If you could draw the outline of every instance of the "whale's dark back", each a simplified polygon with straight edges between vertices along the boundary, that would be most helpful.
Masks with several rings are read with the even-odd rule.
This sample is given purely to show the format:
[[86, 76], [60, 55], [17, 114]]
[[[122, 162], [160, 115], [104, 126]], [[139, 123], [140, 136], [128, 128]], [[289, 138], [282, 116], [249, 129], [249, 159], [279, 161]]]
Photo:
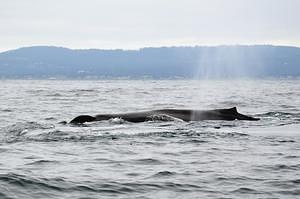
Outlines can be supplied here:
[[233, 114], [233, 115], [238, 113], [237, 110], [237, 108], [235, 107], [231, 107], [233, 108], [223, 109], [218, 109], [214, 110], [224, 114]]
[[95, 121], [96, 119], [95, 117], [88, 115], [81, 115], [74, 118], [74, 119], [69, 122], [75, 124], [80, 124], [82, 123]]
[[237, 112], [237, 107], [226, 109], [219, 109], [203, 111], [201, 110], [179, 109], [164, 109], [148, 111], [140, 112], [136, 112], [120, 114], [104, 114], [96, 115], [95, 117], [87, 115], [82, 115], [77, 117], [73, 119], [70, 123], [80, 123], [96, 121], [107, 120], [113, 118], [121, 118], [127, 121], [132, 122], [144, 122], [148, 120], [150, 116], [157, 115], [166, 115], [186, 121], [190, 121], [213, 120], [236, 120], [234, 119], [243, 120], [249, 120], [254, 121], [259, 119], [244, 115]]

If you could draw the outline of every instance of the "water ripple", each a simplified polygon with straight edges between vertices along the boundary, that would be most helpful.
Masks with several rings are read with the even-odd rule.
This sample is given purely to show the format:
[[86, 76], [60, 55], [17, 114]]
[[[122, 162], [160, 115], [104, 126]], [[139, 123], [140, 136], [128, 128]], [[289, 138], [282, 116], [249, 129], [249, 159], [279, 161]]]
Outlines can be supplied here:
[[[299, 128], [300, 116], [299, 81], [283, 80], [251, 80], [242, 82], [228, 81], [233, 84], [242, 86], [229, 86], [227, 81], [186, 81], [152, 80], [114, 81], [110, 80], [72, 81], [13, 80], [1, 82], [0, 90], [3, 94], [0, 99], [0, 198], [18, 199], [47, 198], [53, 199], [62, 198], [94, 198], [267, 198], [299, 198], [300, 144]], [[95, 115], [102, 113], [127, 112], [166, 108], [198, 109], [223, 108], [228, 105], [237, 106], [240, 112], [262, 118], [258, 122], [242, 121], [211, 121], [185, 122], [166, 117], [161, 118], [153, 117], [152, 121], [136, 124], [116, 119], [90, 123], [78, 126], [58, 122], [64, 120], [68, 121], [76, 115], [85, 114]], [[163, 118], [166, 121], [155, 121]]]

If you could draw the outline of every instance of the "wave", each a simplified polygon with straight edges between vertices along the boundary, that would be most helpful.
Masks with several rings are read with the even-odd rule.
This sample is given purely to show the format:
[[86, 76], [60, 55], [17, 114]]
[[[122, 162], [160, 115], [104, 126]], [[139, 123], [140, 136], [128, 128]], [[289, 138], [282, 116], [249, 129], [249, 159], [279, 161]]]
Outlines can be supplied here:
[[[68, 181], [63, 178], [40, 178], [29, 176], [13, 173], [6, 174], [0, 174], [0, 183], [5, 185], [9, 190], [12, 186], [18, 189], [24, 189], [28, 192], [33, 192], [37, 191], [39, 192], [44, 191], [45, 194], [49, 192], [58, 192], [65, 193], [77, 191], [78, 192], [89, 192], [119, 194], [131, 192], [135, 192], [135, 189], [129, 187], [123, 186], [116, 184], [117, 185], [111, 184], [107, 184], [105, 183], [97, 185], [91, 185], [82, 183], [78, 183], [70, 181]], [[10, 195], [10, 191], [6, 194], [2, 189], [2, 195]]]
[[13, 110], [11, 109], [6, 108], [4, 109], [0, 109], [1, 112], [13, 112]]
[[259, 123], [258, 121], [258, 126], [266, 126], [264, 127], [273, 126], [282, 126], [294, 124], [299, 124], [300, 122], [300, 113], [298, 112], [289, 112], [275, 111], [271, 111], [269, 112], [253, 115], [256, 117], [262, 118], [261, 119]]
[[135, 165], [137, 164], [146, 165], [160, 165], [165, 164], [163, 161], [151, 158], [144, 158], [142, 159], [137, 159], [129, 161], [130, 162]]
[[125, 119], [119, 118], [112, 118], [108, 120], [110, 121], [109, 122], [113, 124], [123, 124], [127, 122], [128, 121], [123, 120]]
[[[0, 129], [0, 142], [4, 142], [9, 143], [26, 141], [45, 142], [92, 142], [101, 140], [106, 141], [117, 140], [121, 139], [122, 140], [130, 138], [152, 138], [159, 137], [165, 139], [179, 138], [179, 143], [192, 143], [199, 144], [207, 142], [206, 138], [230, 138], [237, 139], [249, 136], [248, 134], [238, 132], [234, 130], [226, 131], [219, 128], [210, 128], [215, 125], [209, 126], [199, 127], [196, 125], [186, 124], [186, 126], [178, 127], [182, 123], [178, 124], [174, 121], [172, 126], [170, 123], [161, 126], [161, 123], [153, 123], [153, 121], [143, 124], [137, 125], [129, 123], [117, 118], [105, 123], [101, 123], [78, 126], [67, 125], [58, 124], [58, 126], [51, 124], [42, 124], [34, 122], [17, 123]], [[157, 144], [154, 140], [147, 143], [150, 144]], [[227, 127], [226, 123], [224, 126]], [[132, 128], [134, 128], [134, 133]]]
[[285, 171], [293, 170], [297, 171], [300, 170], [300, 164], [291, 165], [281, 164], [275, 164], [277, 165], [267, 166], [267, 168], [269, 168], [271, 170], [278, 171], [286, 170]]
[[70, 90], [69, 93], [76, 93], [81, 92], [79, 93], [84, 92], [99, 92], [95, 89], [72, 89], [74, 90]]
[[289, 112], [275, 111], [270, 111], [272, 112], [268, 112], [260, 114], [256, 114], [255, 116], [257, 117], [268, 118], [268, 117], [281, 119], [290, 119], [300, 121], [300, 113]]
[[0, 129], [0, 142], [14, 142], [21, 138], [22, 141], [22, 137], [24, 137], [27, 133], [32, 131], [37, 130], [53, 129], [56, 126], [49, 124], [42, 124], [35, 122], [26, 122], [22, 123], [18, 123], [1, 128]]
[[[8, 196], [14, 194], [9, 191], [13, 187], [19, 190], [26, 190], [26, 192], [33, 194], [35, 191], [41, 194], [52, 193], [70, 193], [79, 192], [85, 195], [91, 193], [116, 194], [141, 193], [148, 193], [149, 191], [160, 190], [170, 190], [178, 192], [183, 191], [187, 191], [200, 190], [204, 187], [194, 184], [188, 183], [179, 183], [167, 181], [159, 182], [160, 181], [152, 182], [138, 182], [140, 181], [130, 182], [106, 181], [92, 182], [88, 181], [84, 182], [77, 182], [69, 181], [63, 178], [45, 178], [35, 177], [13, 173], [9, 173], [5, 174], [0, 174], [0, 183], [8, 188], [8, 190], [4, 190], [0, 188], [0, 195]], [[170, 174], [165, 172], [158, 174], [165, 176]]]
[[[176, 143], [185, 144], [197, 144], [206, 143], [212, 141], [211, 139], [248, 139], [253, 135], [246, 133], [253, 127], [263, 127], [262, 132], [265, 128], [276, 126], [295, 124], [295, 122], [276, 121], [271, 119], [270, 122], [263, 120], [258, 122], [252, 123], [241, 121], [210, 121], [192, 122], [188, 123], [175, 120], [176, 121], [169, 121], [164, 122], [150, 121], [138, 124], [127, 122], [119, 118], [115, 118], [108, 121], [103, 121], [92, 123], [84, 124], [80, 126], [46, 123], [28, 122], [18, 123], [0, 128], [0, 142], [5, 142], [9, 143], [26, 141], [43, 142], [93, 142], [101, 140], [110, 142], [112, 140], [116, 141], [131, 138], [153, 138], [158, 137], [164, 139], [168, 139], [177, 138]], [[296, 142], [292, 139], [286, 139], [278, 138], [275, 142], [282, 143], [289, 143]], [[156, 141], [148, 141], [144, 140], [145, 143], [156, 144]], [[263, 114], [269, 116], [277, 113], [271, 112]], [[51, 117], [47, 122], [53, 122]], [[283, 113], [283, 115], [287, 115], [289, 113]]]
[[172, 176], [178, 174], [175, 172], [165, 171], [161, 171], [151, 176], [152, 177], [156, 178], [167, 177]]
[[240, 187], [240, 188], [233, 190], [232, 193], [237, 194], [262, 194], [265, 192], [261, 192], [255, 189], [250, 188], [246, 187]]
[[59, 161], [47, 160], [39, 160], [29, 163], [25, 164], [28, 165], [39, 165], [52, 163], [55, 164], [59, 163]]
[[43, 189], [52, 189], [60, 191], [62, 191], [65, 189], [58, 183], [62, 183], [65, 181], [61, 178], [45, 179], [42, 179], [31, 177], [24, 175], [13, 173], [10, 173], [6, 174], [0, 174], [0, 182], [1, 182], [5, 184], [5, 183], [11, 186], [13, 185], [19, 187], [31, 189], [29, 188], [38, 188], [36, 187]]

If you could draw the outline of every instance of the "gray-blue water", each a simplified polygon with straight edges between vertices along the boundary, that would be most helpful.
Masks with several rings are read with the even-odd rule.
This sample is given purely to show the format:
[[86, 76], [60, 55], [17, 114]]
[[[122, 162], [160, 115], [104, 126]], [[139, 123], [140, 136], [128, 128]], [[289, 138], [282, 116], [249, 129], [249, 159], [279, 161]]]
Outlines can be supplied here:
[[[194, 81], [176, 80], [167, 81], [141, 80], [81, 81], [35, 80], [0, 80], [0, 198], [53, 198], [57, 199], [92, 198], [296, 198], [300, 196], [300, 80], [275, 79], [271, 80]], [[202, 109], [229, 108], [237, 105], [239, 112], [261, 118], [261, 121], [205, 121], [188, 123], [181, 121], [151, 121], [139, 124], [124, 122], [117, 119], [86, 124], [82, 127], [59, 124], [63, 120], [69, 121], [77, 115], [126, 112], [166, 108], [181, 108]]]

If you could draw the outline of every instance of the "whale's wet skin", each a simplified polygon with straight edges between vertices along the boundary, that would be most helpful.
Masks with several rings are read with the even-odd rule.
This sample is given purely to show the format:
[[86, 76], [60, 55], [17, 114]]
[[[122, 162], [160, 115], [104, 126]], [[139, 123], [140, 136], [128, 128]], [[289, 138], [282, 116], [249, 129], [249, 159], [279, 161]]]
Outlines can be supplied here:
[[[300, 193], [300, 108], [300, 80], [275, 79], [274, 80], [220, 81], [154, 81], [150, 80], [140, 81], [113, 80], [109, 81], [69, 81], [1, 80], [0, 99], [0, 198], [172, 198], [298, 198]], [[170, 114], [152, 114], [149, 120], [139, 123], [131, 122], [121, 117], [112, 117], [107, 120], [88, 122], [79, 125], [59, 123], [62, 121], [86, 114], [93, 116], [104, 114], [144, 113], [150, 110], [178, 110], [213, 110], [238, 106], [238, 111], [244, 115], [261, 119], [257, 121], [237, 120], [217, 120], [185, 121]]]
[[135, 122], [135, 123], [155, 120], [164, 121], [167, 117], [168, 120], [177, 119], [188, 122], [192, 121], [215, 120], [241, 120], [256, 121], [260, 119], [238, 113], [236, 107], [226, 109], [202, 110], [175, 109], [164, 109], [148, 111], [140, 112], [125, 113], [115, 114], [99, 114], [95, 116], [85, 115], [80, 115], [69, 122], [75, 124], [80, 124], [88, 122], [108, 120], [110, 119], [117, 118], [130, 122]]

